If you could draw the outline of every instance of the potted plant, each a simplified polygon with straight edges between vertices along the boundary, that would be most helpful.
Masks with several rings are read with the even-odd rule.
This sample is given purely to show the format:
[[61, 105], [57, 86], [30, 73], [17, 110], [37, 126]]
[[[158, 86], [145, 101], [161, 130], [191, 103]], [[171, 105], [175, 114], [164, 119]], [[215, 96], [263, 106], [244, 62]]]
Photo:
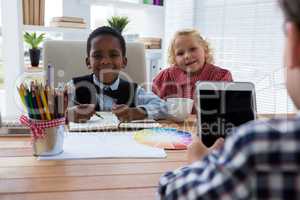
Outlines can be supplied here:
[[29, 52], [31, 64], [31, 66], [36, 67], [40, 64], [39, 63], [41, 51], [39, 48], [40, 43], [44, 40], [45, 33], [38, 35], [35, 32], [31, 33], [25, 32], [24, 35], [24, 40], [30, 47]]
[[111, 27], [117, 30], [121, 33], [122, 33], [122, 32], [129, 22], [129, 21], [128, 17], [116, 16], [112, 16], [111, 18], [107, 19], [107, 21], [110, 27]]

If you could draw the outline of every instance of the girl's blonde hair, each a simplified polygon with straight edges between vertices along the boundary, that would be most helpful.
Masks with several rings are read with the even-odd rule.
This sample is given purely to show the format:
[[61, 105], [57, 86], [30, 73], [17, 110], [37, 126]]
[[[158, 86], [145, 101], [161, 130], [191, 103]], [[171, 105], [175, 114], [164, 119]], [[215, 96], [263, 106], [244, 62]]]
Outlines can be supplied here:
[[209, 44], [200, 34], [196, 29], [182, 29], [184, 30], [177, 31], [174, 36], [170, 44], [169, 48], [168, 52], [169, 51], [168, 61], [171, 65], [176, 63], [175, 60], [175, 50], [174, 48], [176, 39], [180, 36], [188, 36], [195, 37], [199, 42], [203, 48], [205, 53], [205, 63], [208, 63], [213, 64], [214, 61], [212, 53], [212, 49], [211, 49]]

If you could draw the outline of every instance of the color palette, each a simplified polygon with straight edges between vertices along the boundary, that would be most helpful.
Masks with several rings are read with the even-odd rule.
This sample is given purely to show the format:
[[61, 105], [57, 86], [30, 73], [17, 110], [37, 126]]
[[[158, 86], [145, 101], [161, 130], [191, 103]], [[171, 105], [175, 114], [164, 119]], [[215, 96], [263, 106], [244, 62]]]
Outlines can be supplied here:
[[177, 149], [178, 150], [182, 149], [186, 149], [188, 145], [192, 142], [192, 138], [191, 133], [183, 131], [178, 130], [174, 128], [154, 128], [150, 129], [145, 129], [134, 133], [134, 139], [139, 143], [155, 147], [173, 150]]

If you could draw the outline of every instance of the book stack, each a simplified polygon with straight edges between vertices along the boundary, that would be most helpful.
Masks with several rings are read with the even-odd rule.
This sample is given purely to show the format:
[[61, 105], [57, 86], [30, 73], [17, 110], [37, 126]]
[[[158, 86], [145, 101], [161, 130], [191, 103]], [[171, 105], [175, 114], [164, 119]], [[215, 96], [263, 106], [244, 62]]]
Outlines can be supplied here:
[[157, 5], [163, 6], [163, 0], [143, 0], [144, 4]]
[[81, 29], [87, 28], [87, 24], [85, 22], [83, 18], [77, 17], [64, 16], [60, 17], [53, 17], [50, 23], [50, 26], [54, 27], [58, 27], [75, 28], [83, 28]]
[[144, 44], [146, 50], [147, 49], [161, 49], [161, 40], [162, 42], [161, 38], [149, 37], [141, 37], [139, 40], [140, 42]]
[[24, 0], [22, 1], [23, 15], [23, 24], [26, 25], [44, 25], [45, 6], [45, 0]]

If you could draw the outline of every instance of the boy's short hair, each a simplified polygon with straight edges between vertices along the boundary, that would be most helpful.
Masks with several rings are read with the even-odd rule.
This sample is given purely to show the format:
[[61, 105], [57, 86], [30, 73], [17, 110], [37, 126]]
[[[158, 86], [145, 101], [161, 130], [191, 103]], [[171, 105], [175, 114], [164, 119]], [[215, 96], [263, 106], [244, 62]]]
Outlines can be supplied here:
[[101, 26], [103, 27], [99, 27], [96, 29], [91, 33], [90, 34], [87, 40], [87, 56], [89, 56], [91, 49], [91, 43], [92, 39], [96, 38], [97, 36], [106, 35], [110, 35], [118, 39], [121, 47], [122, 52], [122, 56], [126, 56], [126, 45], [125, 40], [119, 31], [116, 30], [110, 27], [106, 26]]
[[213, 58], [212, 51], [209, 44], [200, 34], [196, 29], [184, 29], [176, 32], [171, 42], [169, 47], [169, 51], [168, 60], [169, 64], [175, 64], [175, 52], [174, 48], [175, 44], [175, 40], [180, 36], [191, 36], [197, 38], [203, 48], [205, 52], [205, 56], [206, 62], [207, 63], [213, 64], [214, 60]]
[[283, 11], [286, 21], [289, 21], [295, 23], [299, 28], [300, 26], [300, 1], [298, 0], [279, 0], [279, 3]]

